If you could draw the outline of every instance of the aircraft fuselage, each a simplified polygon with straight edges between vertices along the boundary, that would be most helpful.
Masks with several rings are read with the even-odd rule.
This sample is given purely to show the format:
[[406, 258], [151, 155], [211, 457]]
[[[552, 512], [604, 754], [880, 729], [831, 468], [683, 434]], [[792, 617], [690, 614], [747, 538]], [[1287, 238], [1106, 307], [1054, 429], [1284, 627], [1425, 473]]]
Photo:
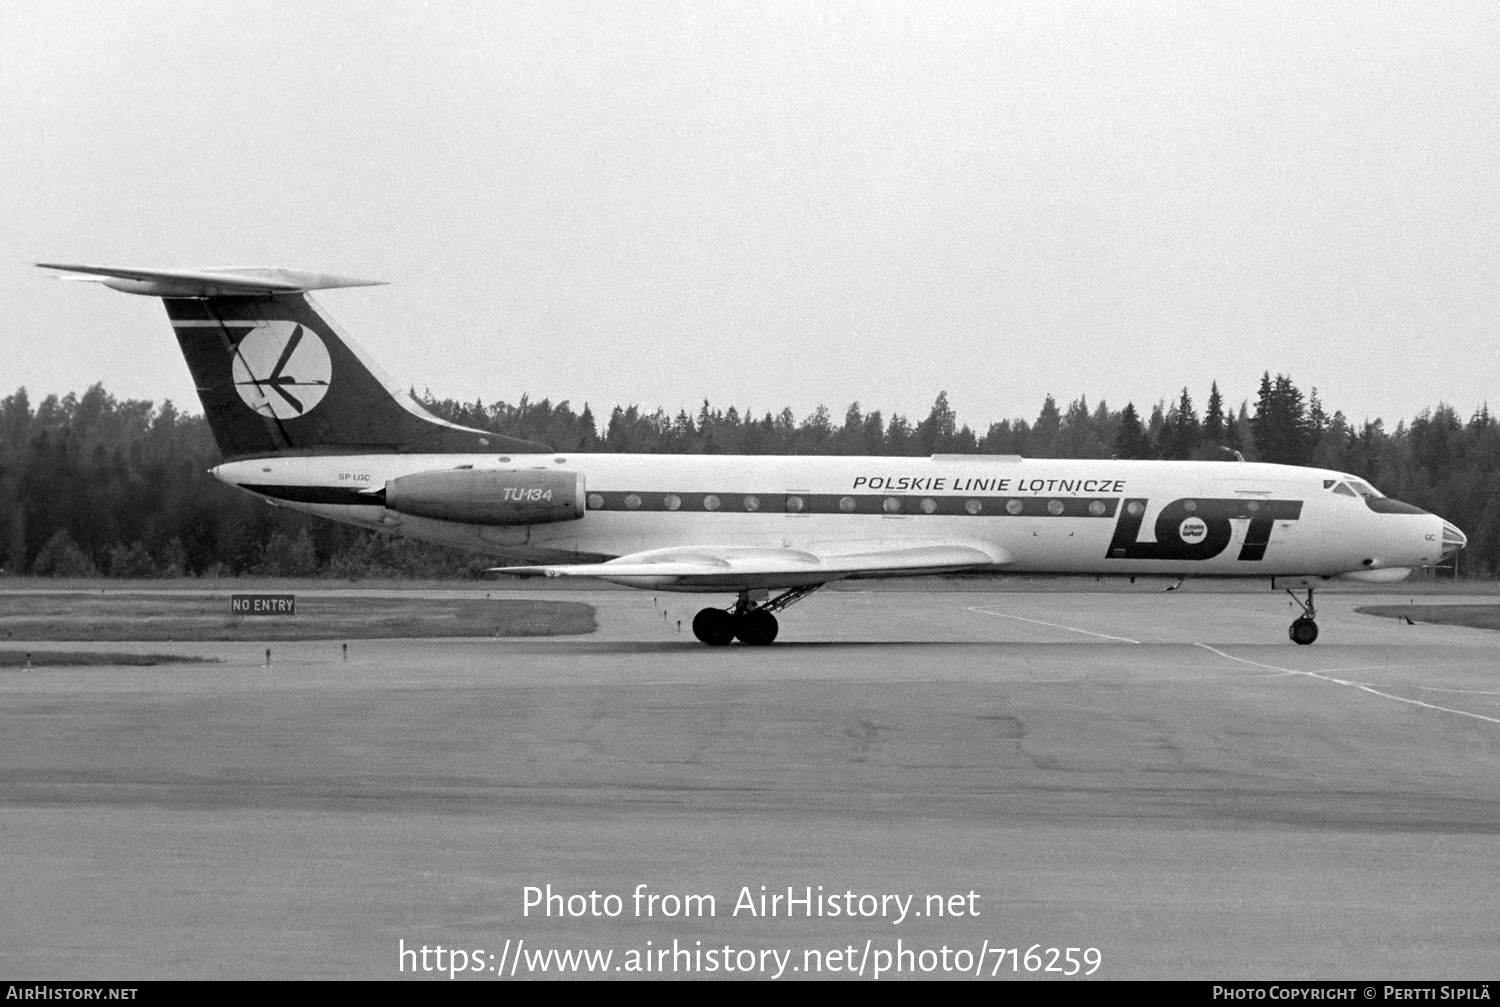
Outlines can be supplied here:
[[[1024, 459], [1006, 456], [869, 457], [569, 454], [524, 455], [387, 454], [282, 456], [227, 462], [214, 470], [220, 479], [279, 503], [328, 518], [493, 554], [569, 561], [699, 545], [798, 550], [824, 554], [937, 544], [971, 546], [991, 556], [994, 570], [1023, 573], [1140, 574], [1276, 577], [1353, 575], [1362, 580], [1393, 580], [1442, 558], [1443, 519], [1403, 504], [1333, 491], [1351, 478], [1333, 471], [1258, 463]], [[439, 470], [578, 473], [588, 502], [581, 519], [521, 525], [440, 520], [394, 511], [384, 505], [381, 489], [394, 478]], [[785, 574], [761, 586], [792, 586], [797, 578]]]

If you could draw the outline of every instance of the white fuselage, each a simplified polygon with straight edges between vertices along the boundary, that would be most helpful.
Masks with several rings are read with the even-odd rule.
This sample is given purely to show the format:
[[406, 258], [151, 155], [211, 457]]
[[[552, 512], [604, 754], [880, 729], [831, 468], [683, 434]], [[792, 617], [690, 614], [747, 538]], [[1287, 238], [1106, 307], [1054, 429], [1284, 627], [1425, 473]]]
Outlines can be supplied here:
[[[1434, 564], [1441, 558], [1444, 521], [1423, 511], [1379, 512], [1365, 499], [1330, 489], [1348, 476], [1324, 470], [1257, 463], [1023, 459], [1007, 456], [868, 457], [570, 454], [538, 455], [403, 454], [273, 457], [224, 463], [214, 475], [278, 503], [333, 519], [498, 555], [570, 559], [617, 556], [687, 546], [804, 550], [824, 555], [928, 545], [971, 546], [993, 557], [995, 570], [1040, 573], [1290, 576], [1356, 575], [1369, 580], [1397, 579], [1409, 568]], [[379, 493], [388, 481], [408, 474], [468, 468], [479, 470], [549, 469], [583, 474], [589, 505], [582, 519], [518, 526], [467, 524], [401, 514], [383, 507]]]

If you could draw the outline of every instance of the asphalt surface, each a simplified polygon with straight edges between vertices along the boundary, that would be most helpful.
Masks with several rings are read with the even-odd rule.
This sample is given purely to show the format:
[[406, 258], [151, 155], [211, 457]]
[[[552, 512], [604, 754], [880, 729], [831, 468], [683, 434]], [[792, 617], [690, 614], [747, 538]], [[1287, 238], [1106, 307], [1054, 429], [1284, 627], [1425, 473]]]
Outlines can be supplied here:
[[[545, 640], [363, 640], [303, 643], [248, 643], [33, 644], [71, 650], [182, 652], [223, 662], [150, 667], [0, 669], [0, 970], [27, 979], [446, 977], [460, 948], [467, 977], [587, 975], [584, 965], [542, 971], [534, 955], [554, 949], [612, 951], [603, 976], [767, 977], [796, 978], [885, 970], [882, 978], [970, 975], [1049, 979], [1097, 957], [1092, 977], [1435, 979], [1492, 978], [1500, 969], [1500, 634], [1358, 616], [1359, 594], [1320, 597], [1320, 642], [1291, 646], [1284, 595], [820, 592], [782, 615], [782, 640], [769, 649], [700, 647], [687, 629], [700, 598], [609, 591], [567, 596], [597, 605], [598, 633]], [[761, 890], [784, 899], [760, 915]]]

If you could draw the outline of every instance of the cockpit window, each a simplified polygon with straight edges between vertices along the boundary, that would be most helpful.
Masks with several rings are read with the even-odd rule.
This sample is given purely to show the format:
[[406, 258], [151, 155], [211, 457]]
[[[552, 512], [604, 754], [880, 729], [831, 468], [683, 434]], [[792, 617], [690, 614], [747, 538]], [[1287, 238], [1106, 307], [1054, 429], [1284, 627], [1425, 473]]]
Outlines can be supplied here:
[[1365, 482], [1355, 479], [1350, 479], [1349, 484], [1359, 495], [1368, 499], [1383, 499], [1384, 495]]
[[1344, 482], [1338, 482], [1333, 489], [1334, 493], [1351, 497], [1356, 497], [1359, 495]]

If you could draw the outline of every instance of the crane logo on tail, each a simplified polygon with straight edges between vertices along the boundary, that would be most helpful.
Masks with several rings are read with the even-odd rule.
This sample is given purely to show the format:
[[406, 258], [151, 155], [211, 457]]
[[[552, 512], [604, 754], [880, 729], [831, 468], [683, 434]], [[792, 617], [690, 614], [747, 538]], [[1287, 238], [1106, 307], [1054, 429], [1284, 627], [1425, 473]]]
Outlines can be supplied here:
[[233, 380], [242, 400], [258, 414], [282, 420], [300, 417], [316, 407], [328, 391], [332, 367], [327, 348], [314, 332], [299, 323], [283, 320], [271, 320], [256, 326], [237, 343], [232, 365]]

